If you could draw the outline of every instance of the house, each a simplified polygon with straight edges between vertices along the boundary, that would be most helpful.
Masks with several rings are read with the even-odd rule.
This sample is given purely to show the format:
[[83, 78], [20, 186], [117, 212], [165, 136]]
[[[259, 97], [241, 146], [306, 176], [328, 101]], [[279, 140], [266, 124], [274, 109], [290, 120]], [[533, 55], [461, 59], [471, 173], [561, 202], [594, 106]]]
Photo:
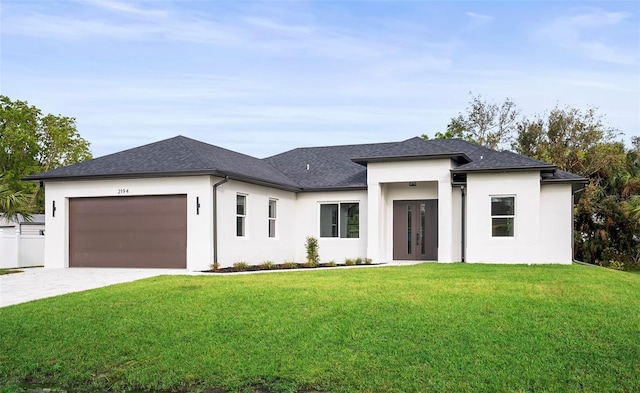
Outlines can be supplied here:
[[45, 224], [45, 214], [34, 214], [28, 222], [21, 214], [15, 219], [8, 219], [0, 214], [0, 268], [15, 268], [33, 266], [42, 266], [44, 262]]
[[254, 265], [266, 261], [304, 261], [306, 236], [318, 237], [320, 257], [324, 261], [367, 256], [375, 262], [420, 260], [424, 261], [486, 263], [572, 263], [572, 215], [575, 193], [582, 188], [587, 179], [559, 170], [553, 165], [510, 152], [496, 151], [461, 140], [425, 140], [417, 137], [400, 142], [301, 148], [260, 159], [180, 136], [31, 176], [27, 180], [43, 182], [46, 190], [46, 267], [139, 267], [184, 268], [194, 271], [207, 269], [216, 260], [223, 268], [241, 260]]

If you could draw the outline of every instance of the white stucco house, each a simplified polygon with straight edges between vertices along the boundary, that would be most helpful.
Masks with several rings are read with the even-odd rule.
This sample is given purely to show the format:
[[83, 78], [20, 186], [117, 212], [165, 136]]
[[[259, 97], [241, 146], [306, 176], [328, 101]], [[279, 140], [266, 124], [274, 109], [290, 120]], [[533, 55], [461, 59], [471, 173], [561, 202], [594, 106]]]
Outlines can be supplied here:
[[587, 179], [559, 170], [553, 165], [509, 152], [496, 151], [461, 140], [426, 140], [419, 138], [390, 143], [298, 148], [262, 160], [180, 136], [32, 176], [26, 179], [43, 182], [46, 192], [46, 267], [166, 267], [205, 270], [216, 260], [222, 268], [240, 260], [255, 265], [267, 260], [277, 263], [305, 260], [305, 237], [317, 236], [321, 260], [341, 261], [345, 258], [367, 257], [376, 262], [418, 260], [443, 262], [496, 263], [572, 263], [572, 213], [575, 194]]

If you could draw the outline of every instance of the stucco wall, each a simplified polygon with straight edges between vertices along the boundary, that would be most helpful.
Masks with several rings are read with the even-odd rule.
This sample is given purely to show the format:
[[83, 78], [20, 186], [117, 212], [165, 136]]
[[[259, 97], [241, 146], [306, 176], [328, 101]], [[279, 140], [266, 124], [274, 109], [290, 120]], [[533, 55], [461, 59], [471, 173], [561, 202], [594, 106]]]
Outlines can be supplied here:
[[[236, 262], [245, 262], [251, 264], [259, 264], [265, 261], [271, 261], [275, 263], [281, 263], [296, 259], [296, 252], [294, 245], [297, 240], [296, 231], [297, 213], [296, 194], [290, 192], [231, 180], [217, 188], [218, 220], [218, 261], [221, 267], [231, 266]], [[238, 194], [246, 195], [246, 229], [244, 237], [237, 237], [236, 232], [236, 198]], [[268, 236], [268, 204], [270, 199], [275, 199], [277, 203], [276, 226], [276, 235], [273, 239]], [[214, 183], [221, 179], [213, 178]]]
[[[368, 253], [371, 258], [380, 261], [389, 261], [393, 259], [393, 200], [434, 199], [438, 199], [438, 262], [451, 262], [456, 260], [456, 246], [459, 250], [459, 244], [454, 244], [453, 230], [459, 230], [454, 221], [454, 200], [450, 177], [450, 171], [453, 162], [449, 159], [368, 163], [368, 198], [370, 207], [368, 228], [369, 232]], [[417, 182], [416, 187], [410, 187], [408, 182]]]
[[[322, 262], [334, 260], [338, 263], [343, 262], [345, 258], [367, 257], [367, 223], [368, 217], [367, 191], [338, 191], [334, 192], [311, 192], [298, 194], [297, 205], [297, 212], [293, 243], [289, 245], [295, 249], [295, 261], [304, 263], [306, 259], [305, 240], [307, 236], [315, 236], [319, 241], [319, 254]], [[320, 237], [320, 203], [339, 203], [342, 202], [359, 202], [359, 214], [360, 238], [327, 238]]]
[[541, 186], [540, 205], [540, 254], [539, 259], [548, 263], [557, 263], [570, 264], [572, 260], [573, 213], [572, 190], [570, 184], [545, 184]]
[[[68, 215], [69, 199], [79, 197], [100, 197], [109, 196], [120, 197], [150, 195], [187, 194], [187, 270], [202, 270], [207, 269], [212, 260], [212, 203], [212, 179], [208, 176], [150, 179], [89, 180], [83, 181], [46, 182], [45, 186], [46, 210], [45, 268], [59, 268], [68, 267], [69, 263], [68, 247], [69, 241], [68, 237], [69, 219]], [[200, 213], [196, 215], [196, 196], [200, 199]], [[52, 208], [54, 201], [56, 206], [55, 217]]]
[[[305, 262], [306, 256], [304, 245], [306, 236], [316, 236], [319, 240], [321, 260], [341, 262], [346, 258], [369, 257], [376, 262], [392, 261], [393, 255], [393, 200], [438, 199], [438, 262], [460, 261], [461, 255], [461, 206], [460, 187], [451, 187], [450, 178], [451, 160], [435, 160], [369, 164], [368, 190], [352, 191], [295, 193], [231, 180], [218, 188], [218, 261], [223, 268], [239, 261], [256, 264], [269, 260], [279, 264], [285, 261]], [[468, 174], [466, 220], [466, 261], [493, 263], [571, 263], [572, 198], [570, 185], [540, 185], [539, 172], [516, 172], [499, 174]], [[195, 176], [176, 178], [103, 180], [55, 182], [46, 182], [46, 217], [45, 268], [68, 267], [68, 202], [70, 198], [83, 197], [187, 194], [187, 269], [195, 271], [208, 269], [213, 260], [213, 185], [222, 179], [208, 176]], [[360, 238], [320, 238], [320, 203], [358, 202], [360, 206]], [[491, 236], [491, 198], [495, 196], [516, 196], [515, 236], [511, 238], [496, 238]], [[244, 237], [236, 237], [236, 197], [239, 192], [247, 197], [246, 233]], [[276, 238], [268, 237], [268, 205], [270, 198], [277, 201]], [[196, 197], [200, 198], [200, 213], [196, 215]], [[55, 218], [52, 209], [54, 200], [56, 204]], [[410, 187], [408, 182], [416, 182], [416, 187]]]
[[[472, 263], [476, 262], [491, 263], [571, 263], [571, 189], [569, 185], [545, 186], [541, 188], [539, 171], [531, 172], [515, 172], [498, 174], [470, 173], [467, 177], [467, 246], [466, 261]], [[515, 228], [513, 237], [492, 237], [491, 228], [491, 196], [515, 196]]]

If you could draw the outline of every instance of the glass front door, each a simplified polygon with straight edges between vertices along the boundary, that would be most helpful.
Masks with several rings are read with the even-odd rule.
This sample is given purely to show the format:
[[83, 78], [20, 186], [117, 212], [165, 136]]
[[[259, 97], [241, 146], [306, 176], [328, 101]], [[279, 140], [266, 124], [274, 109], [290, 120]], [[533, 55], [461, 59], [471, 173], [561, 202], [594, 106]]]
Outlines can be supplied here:
[[438, 224], [437, 219], [437, 200], [409, 200], [405, 201], [394, 201], [393, 206], [393, 231], [394, 243], [393, 256], [394, 260], [437, 260], [437, 237], [438, 232], [437, 228]]

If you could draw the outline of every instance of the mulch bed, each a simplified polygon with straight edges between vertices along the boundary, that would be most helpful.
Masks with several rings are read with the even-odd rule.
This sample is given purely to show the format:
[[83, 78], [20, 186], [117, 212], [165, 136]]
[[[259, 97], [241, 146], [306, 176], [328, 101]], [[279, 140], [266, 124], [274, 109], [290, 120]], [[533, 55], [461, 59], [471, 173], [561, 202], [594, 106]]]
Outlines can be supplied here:
[[268, 268], [257, 265], [250, 265], [245, 269], [241, 269], [234, 267], [228, 267], [216, 269], [216, 270], [213, 269], [202, 271], [206, 273], [231, 273], [242, 272], [265, 271], [290, 270], [301, 269], [317, 269], [333, 267], [362, 266], [367, 266], [380, 265], [376, 263], [351, 265], [341, 264], [333, 264], [321, 263], [315, 267], [300, 263], [294, 263], [292, 264], [273, 264]]

